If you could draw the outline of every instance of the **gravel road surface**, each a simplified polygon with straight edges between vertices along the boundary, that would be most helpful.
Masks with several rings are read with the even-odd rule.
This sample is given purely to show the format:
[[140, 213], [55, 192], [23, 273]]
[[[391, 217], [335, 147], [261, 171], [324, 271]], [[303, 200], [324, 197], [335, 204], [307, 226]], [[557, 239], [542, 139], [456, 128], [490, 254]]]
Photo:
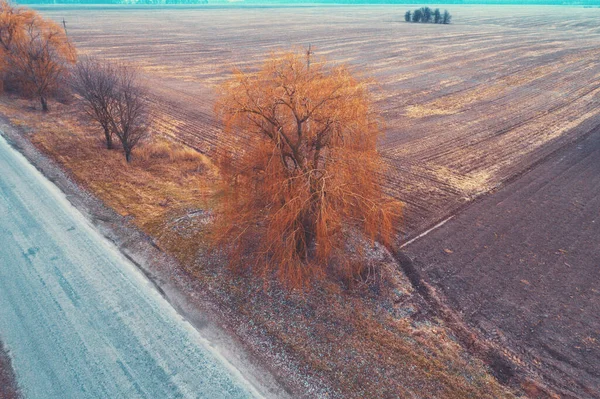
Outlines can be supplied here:
[[45, 178], [0, 136], [0, 339], [10, 352], [19, 386], [27, 398], [243, 398], [260, 396], [244, 378], [241, 372], [229, 364], [207, 340], [172, 308], [146, 277], [109, 242], [92, 227], [56, 187]]

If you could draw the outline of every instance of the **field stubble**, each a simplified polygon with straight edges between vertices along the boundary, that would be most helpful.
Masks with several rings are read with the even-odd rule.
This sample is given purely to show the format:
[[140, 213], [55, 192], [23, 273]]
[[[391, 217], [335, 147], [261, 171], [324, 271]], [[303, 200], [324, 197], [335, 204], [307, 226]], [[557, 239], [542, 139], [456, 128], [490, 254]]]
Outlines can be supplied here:
[[409, 238], [459, 208], [466, 202], [529, 167], [553, 151], [600, 124], [600, 116], [596, 111], [600, 102], [600, 29], [596, 23], [600, 10], [569, 7], [535, 7], [451, 6], [454, 23], [448, 26], [409, 24], [402, 21], [406, 6], [314, 7], [147, 8], [126, 10], [116, 7], [90, 9], [67, 7], [42, 9], [43, 13], [59, 20], [65, 18], [71, 36], [80, 52], [133, 63], [142, 67], [148, 77], [160, 131], [210, 155], [223, 137], [213, 111], [216, 86], [228, 77], [233, 67], [254, 68], [270, 51], [311, 44], [318, 55], [337, 62], [346, 62], [377, 82], [373, 91], [388, 128], [379, 148], [391, 167], [386, 188], [395, 197], [406, 203], [405, 218], [400, 230], [403, 238]]

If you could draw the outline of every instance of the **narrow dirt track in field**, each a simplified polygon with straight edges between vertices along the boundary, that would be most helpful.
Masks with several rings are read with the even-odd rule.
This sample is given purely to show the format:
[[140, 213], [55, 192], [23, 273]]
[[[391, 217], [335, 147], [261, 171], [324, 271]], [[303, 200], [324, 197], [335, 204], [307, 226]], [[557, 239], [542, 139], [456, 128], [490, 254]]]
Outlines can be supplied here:
[[449, 26], [410, 24], [402, 22], [406, 6], [229, 8], [196, 8], [130, 9], [99, 7], [92, 10], [68, 7], [41, 9], [58, 20], [66, 19], [69, 33], [81, 52], [137, 63], [148, 73], [161, 131], [210, 154], [219, 139], [219, 125], [213, 114], [214, 89], [235, 67], [252, 68], [271, 50], [312, 44], [319, 55], [350, 64], [379, 82], [373, 89], [387, 125], [387, 134], [381, 141], [381, 151], [392, 168], [387, 180], [388, 192], [406, 203], [405, 219], [401, 229], [402, 237], [407, 238], [433, 224], [479, 194], [487, 191], [563, 145], [600, 124], [600, 46], [599, 10], [570, 7], [449, 6], [455, 22]]
[[549, 383], [582, 398], [597, 398], [600, 391], [600, 276], [600, 257], [598, 253], [600, 232], [600, 129], [596, 129], [589, 137], [554, 154], [529, 172], [500, 190], [473, 204], [439, 229], [407, 246], [405, 250], [427, 281], [433, 283], [462, 315], [466, 321], [502, 346], [518, 352], [529, 367], [538, 368]]

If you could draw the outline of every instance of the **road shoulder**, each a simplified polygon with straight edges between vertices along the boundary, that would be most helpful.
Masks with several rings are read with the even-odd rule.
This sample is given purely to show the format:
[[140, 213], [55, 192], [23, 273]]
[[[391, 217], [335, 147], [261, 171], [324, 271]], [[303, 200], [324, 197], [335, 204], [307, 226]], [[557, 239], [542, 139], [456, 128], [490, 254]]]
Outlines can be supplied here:
[[247, 341], [242, 341], [231, 329], [231, 320], [213, 303], [199, 291], [192, 287], [176, 261], [157, 247], [151, 238], [132, 225], [126, 216], [122, 216], [106, 206], [101, 201], [74, 182], [57, 164], [39, 151], [27, 138], [28, 133], [19, 127], [12, 124], [4, 115], [0, 115], [0, 132], [10, 145], [22, 154], [45, 176], [61, 190], [69, 201], [104, 236], [116, 245], [125, 256], [138, 267], [167, 301], [226, 357], [265, 398], [286, 398], [290, 396], [283, 384], [277, 380], [266, 365], [253, 355]]

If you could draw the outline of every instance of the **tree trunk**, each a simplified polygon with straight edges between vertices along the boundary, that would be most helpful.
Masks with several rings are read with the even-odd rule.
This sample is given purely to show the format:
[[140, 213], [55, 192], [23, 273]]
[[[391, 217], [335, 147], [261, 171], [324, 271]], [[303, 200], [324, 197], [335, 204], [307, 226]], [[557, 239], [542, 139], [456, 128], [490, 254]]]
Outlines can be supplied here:
[[106, 141], [106, 145], [108, 150], [112, 150], [113, 149], [112, 136], [112, 135], [109, 129], [105, 128], [104, 129]]
[[42, 111], [44, 112], [48, 112], [48, 106], [46, 98], [43, 96], [40, 97], [42, 107]]
[[125, 155], [127, 163], [130, 163], [131, 157], [131, 149], [129, 149], [125, 148], [124, 151], [125, 151]]

